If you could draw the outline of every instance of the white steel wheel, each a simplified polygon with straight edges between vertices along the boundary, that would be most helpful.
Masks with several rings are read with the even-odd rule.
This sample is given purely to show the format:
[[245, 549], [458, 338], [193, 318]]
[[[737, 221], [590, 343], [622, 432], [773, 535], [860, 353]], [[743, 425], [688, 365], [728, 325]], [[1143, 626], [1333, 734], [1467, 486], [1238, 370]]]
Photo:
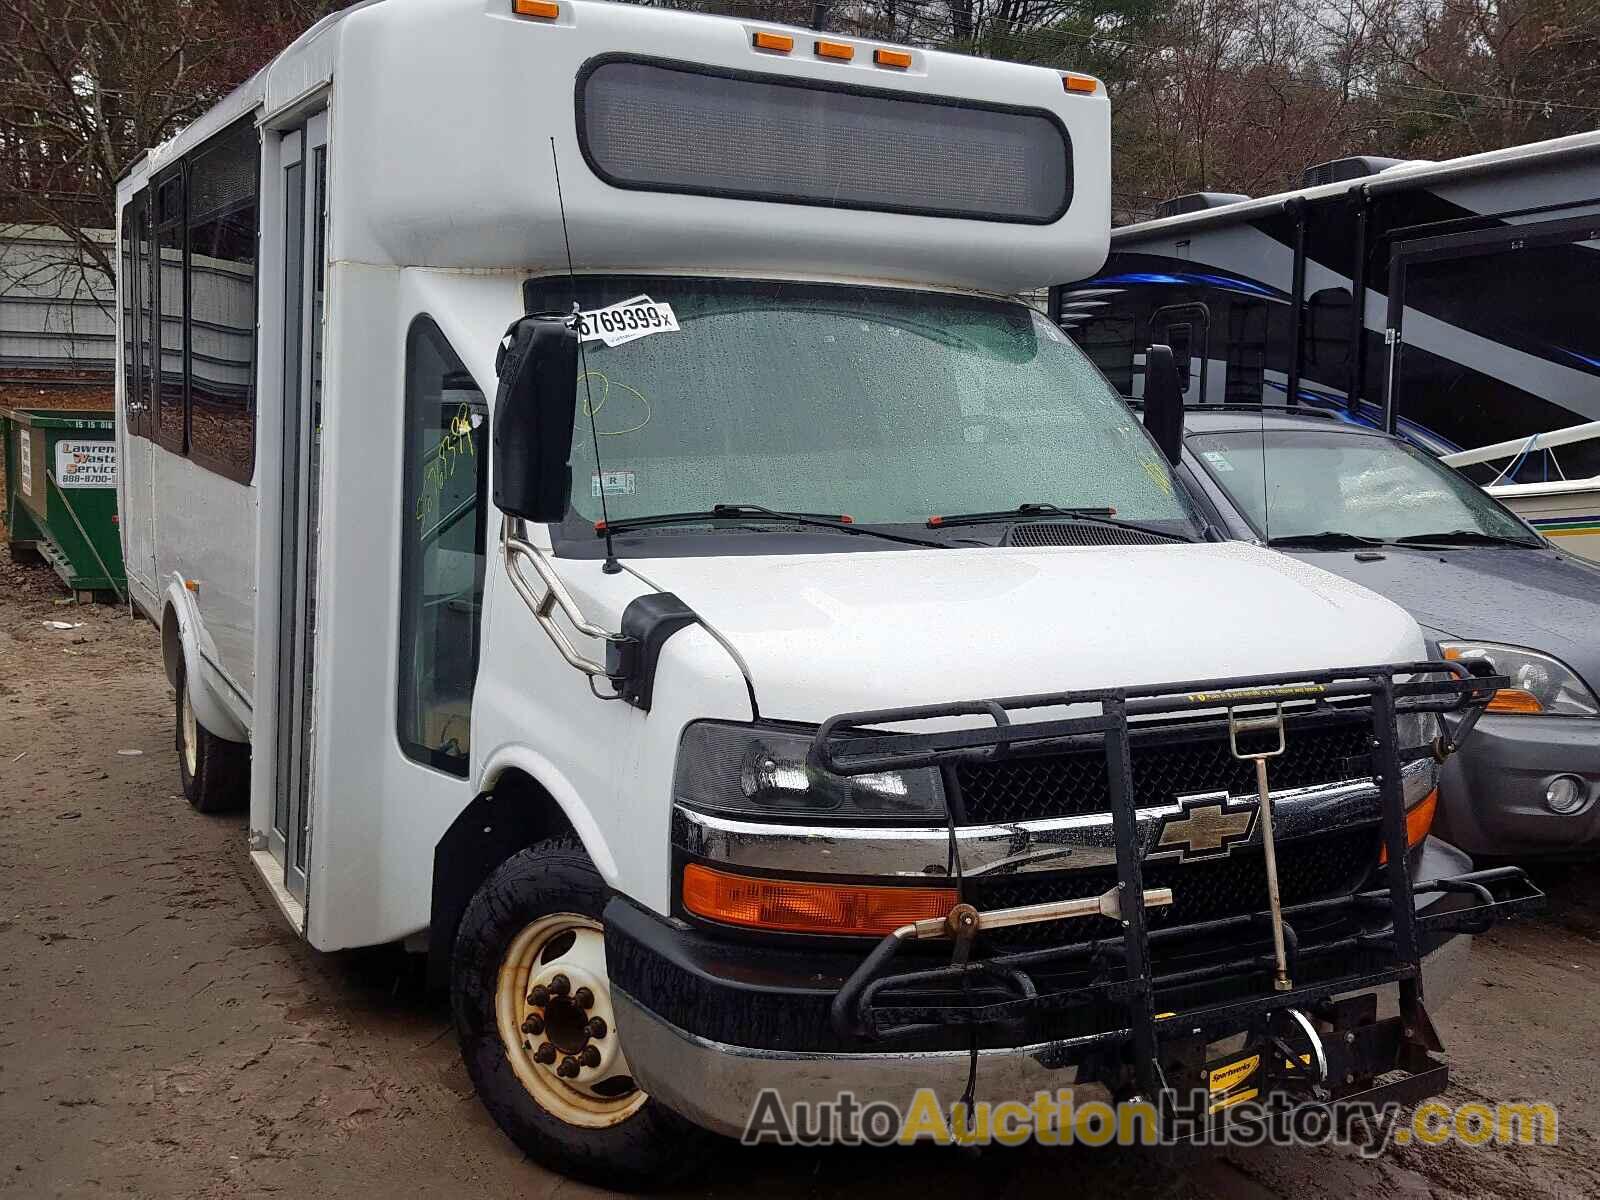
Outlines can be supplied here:
[[198, 720], [184, 664], [180, 660], [176, 674], [175, 729], [174, 738], [178, 759], [180, 781], [185, 797], [196, 810], [205, 813], [218, 813], [238, 808], [249, 801], [249, 748], [247, 744], [230, 742], [211, 734]]
[[511, 943], [500, 965], [495, 1002], [496, 1025], [507, 1057], [519, 1081], [542, 1108], [565, 1123], [583, 1128], [603, 1128], [624, 1121], [643, 1106], [648, 1098], [632, 1079], [619, 1039], [605, 964], [603, 932], [599, 922], [581, 914], [561, 913], [541, 918], [526, 926]]
[[195, 776], [198, 772], [198, 728], [189, 688], [185, 685], [180, 692], [180, 748], [189, 776]]
[[572, 1178], [614, 1189], [658, 1189], [703, 1165], [712, 1135], [688, 1123], [636, 1086], [615, 1023], [603, 932], [603, 915], [614, 896], [575, 837], [562, 836], [534, 844], [509, 857], [482, 882], [460, 919], [451, 960], [451, 1007], [464, 1064], [485, 1107], [502, 1130], [533, 1159]]

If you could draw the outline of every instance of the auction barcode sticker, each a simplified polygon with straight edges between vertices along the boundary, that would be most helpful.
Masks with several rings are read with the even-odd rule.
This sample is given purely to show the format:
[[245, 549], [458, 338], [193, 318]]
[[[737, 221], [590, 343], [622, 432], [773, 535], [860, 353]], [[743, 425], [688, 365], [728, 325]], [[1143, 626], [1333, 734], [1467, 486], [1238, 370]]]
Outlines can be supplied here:
[[580, 312], [577, 319], [580, 336], [584, 340], [600, 340], [609, 347], [616, 347], [652, 334], [679, 331], [679, 325], [670, 304], [654, 302], [645, 294], [603, 308]]

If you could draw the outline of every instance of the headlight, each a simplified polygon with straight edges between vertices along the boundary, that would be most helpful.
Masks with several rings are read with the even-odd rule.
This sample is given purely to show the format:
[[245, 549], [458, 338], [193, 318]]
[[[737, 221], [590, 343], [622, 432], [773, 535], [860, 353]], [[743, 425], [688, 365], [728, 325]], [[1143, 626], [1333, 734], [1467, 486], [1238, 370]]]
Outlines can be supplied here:
[[946, 813], [940, 773], [932, 768], [844, 777], [813, 769], [805, 760], [813, 735], [768, 727], [700, 722], [688, 726], [680, 743], [675, 774], [674, 797], [696, 809], [763, 817], [802, 815], [839, 819], [944, 822]]
[[1446, 659], [1462, 661], [1472, 671], [1474, 664], [1483, 664], [1477, 673], [1507, 676], [1511, 687], [1498, 691], [1488, 705], [1489, 712], [1542, 713], [1581, 716], [1600, 716], [1600, 703], [1587, 685], [1569, 668], [1554, 657], [1526, 648], [1479, 642], [1442, 642], [1439, 649]]

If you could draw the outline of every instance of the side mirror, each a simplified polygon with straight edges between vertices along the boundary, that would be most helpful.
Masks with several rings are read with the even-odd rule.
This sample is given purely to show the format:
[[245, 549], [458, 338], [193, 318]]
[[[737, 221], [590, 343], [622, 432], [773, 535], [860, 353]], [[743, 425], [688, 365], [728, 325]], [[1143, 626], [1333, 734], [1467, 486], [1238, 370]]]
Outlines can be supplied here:
[[525, 317], [513, 323], [497, 356], [498, 392], [493, 418], [494, 476], [493, 501], [507, 515], [538, 522], [560, 521], [566, 514], [571, 497], [571, 454], [577, 391], [578, 334], [559, 318]]
[[1177, 465], [1181, 458], [1183, 435], [1183, 391], [1171, 347], [1164, 345], [1152, 345], [1147, 349], [1144, 381], [1143, 424], [1172, 465]]

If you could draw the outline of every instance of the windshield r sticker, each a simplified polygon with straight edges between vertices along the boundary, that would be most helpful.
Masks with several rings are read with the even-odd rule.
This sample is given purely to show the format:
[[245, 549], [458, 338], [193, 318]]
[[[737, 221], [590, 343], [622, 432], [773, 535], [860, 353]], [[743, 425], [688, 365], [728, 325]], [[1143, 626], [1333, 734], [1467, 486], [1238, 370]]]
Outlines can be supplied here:
[[1217, 471], [1231, 471], [1235, 469], [1222, 452], [1214, 450], [1203, 451], [1203, 456]]
[[605, 495], [636, 495], [636, 476], [633, 470], [613, 470], [593, 473], [591, 477], [591, 494], [593, 498], [600, 498], [603, 489]]
[[616, 347], [652, 334], [681, 331], [671, 304], [654, 302], [646, 295], [640, 295], [603, 308], [581, 312], [578, 316], [578, 330], [583, 341], [600, 340], [608, 347]]

